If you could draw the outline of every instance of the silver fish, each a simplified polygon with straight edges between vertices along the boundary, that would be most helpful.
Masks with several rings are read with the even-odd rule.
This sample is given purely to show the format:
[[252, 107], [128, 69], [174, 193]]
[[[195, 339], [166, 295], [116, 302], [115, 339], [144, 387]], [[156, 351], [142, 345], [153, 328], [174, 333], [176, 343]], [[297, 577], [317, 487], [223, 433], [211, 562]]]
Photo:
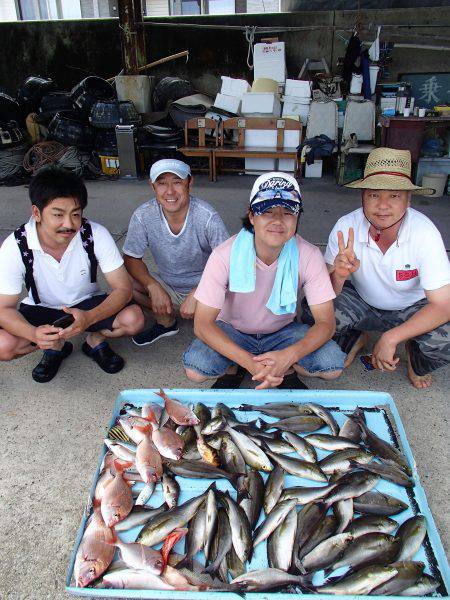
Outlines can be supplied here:
[[191, 520], [205, 500], [209, 490], [203, 494], [190, 500], [151, 519], [140, 532], [136, 541], [148, 546], [154, 546], [165, 539], [169, 533], [170, 533], [176, 528], [182, 527]]
[[210, 421], [202, 428], [201, 433], [203, 435], [211, 435], [216, 433], [220, 431], [225, 427], [226, 423], [225, 419], [221, 416], [217, 416]]
[[316, 415], [322, 419], [330, 428], [334, 436], [337, 436], [339, 431], [339, 427], [336, 421], [329, 410], [322, 406], [313, 402], [309, 402], [304, 405], [308, 408], [311, 409], [312, 413]]
[[368, 428], [361, 417], [356, 417], [356, 421], [360, 426], [363, 440], [371, 453], [383, 459], [391, 460], [395, 462], [411, 476], [411, 470], [408, 462], [404, 455], [395, 447], [379, 437]]
[[436, 590], [440, 586], [439, 582], [427, 574], [423, 574], [423, 575], [419, 577], [415, 584], [402, 591], [398, 593], [399, 596], [418, 597], [423, 597], [430, 594]]
[[269, 536], [267, 542], [267, 551], [269, 566], [275, 568], [281, 569], [287, 572], [290, 567], [292, 559], [292, 553], [295, 540], [297, 525], [297, 513], [293, 510], [287, 514], [285, 518]]
[[369, 533], [356, 538], [337, 561], [333, 563], [332, 570], [346, 566], [350, 566], [354, 570], [362, 566], [368, 566], [372, 564], [389, 564], [394, 560], [398, 552], [399, 544], [391, 535], [382, 533]]
[[213, 479], [217, 479], [224, 478], [230, 481], [230, 483], [235, 487], [238, 477], [236, 474], [230, 473], [203, 461], [198, 461], [182, 459], [174, 461], [165, 459], [164, 462], [174, 474], [184, 477], [202, 479], [206, 478]]
[[402, 501], [387, 494], [376, 491], [367, 492], [354, 499], [354, 508], [355, 512], [366, 514], [390, 516], [398, 514], [409, 507], [408, 505]]
[[398, 523], [394, 520], [382, 515], [366, 515], [353, 520], [353, 522], [347, 527], [346, 531], [352, 533], [353, 537], [356, 538], [362, 535], [375, 532], [391, 534], [397, 529]]
[[320, 543], [324, 540], [332, 536], [336, 533], [337, 521], [334, 515], [328, 515], [320, 520], [310, 537], [300, 550], [298, 557], [300, 560]]
[[333, 511], [335, 515], [338, 520], [338, 527], [336, 533], [341, 533], [345, 530], [352, 520], [354, 515], [353, 506], [353, 501], [352, 497], [347, 499], [338, 501], [333, 506]]
[[173, 508], [177, 506], [178, 500], [180, 493], [180, 487], [175, 478], [171, 477], [166, 471], [162, 478], [162, 486], [164, 498], [167, 505], [169, 509]]
[[136, 451], [131, 450], [128, 446], [119, 441], [105, 438], [104, 443], [113, 453], [116, 457], [123, 460], [128, 461], [134, 462], [136, 457]]
[[357, 443], [361, 442], [361, 431], [360, 427], [355, 419], [358, 416], [364, 420], [365, 423], [365, 418], [363, 410], [358, 407], [346, 420], [342, 426], [339, 431], [339, 435], [346, 438], [351, 440]]
[[233, 547], [232, 546], [227, 556], [227, 563], [228, 569], [232, 578], [235, 578], [245, 573], [246, 569], [244, 564], [238, 557]]
[[317, 454], [315, 448], [310, 444], [302, 437], [294, 433], [288, 431], [284, 431], [282, 435], [287, 441], [295, 450], [299, 455], [300, 457], [308, 462], [312, 462], [313, 463], [317, 462]]
[[214, 418], [219, 416], [231, 422], [233, 421], [238, 422], [234, 413], [232, 409], [223, 403], [217, 403], [214, 407], [212, 413], [212, 417]]
[[260, 405], [243, 404], [236, 410], [243, 411], [247, 411], [260, 412], [268, 416], [272, 416], [276, 418], [285, 417], [297, 416], [300, 414], [312, 414], [312, 411], [304, 404], [300, 405], [300, 404], [281, 402], [275, 403], [267, 403]]
[[289, 443], [282, 439], [271, 439], [257, 436], [249, 435], [250, 438], [260, 447], [265, 443], [269, 449], [273, 452], [277, 454], [289, 454], [294, 452], [294, 449]]
[[188, 532], [186, 536], [185, 549], [186, 554], [183, 560], [179, 564], [180, 567], [184, 566], [192, 570], [193, 557], [204, 547], [205, 533], [205, 509], [202, 505], [198, 510], [189, 523]]
[[270, 473], [265, 485], [263, 505], [266, 515], [269, 514], [277, 503], [283, 490], [285, 473], [283, 469], [278, 464]]
[[427, 532], [426, 518], [421, 515], [417, 515], [405, 521], [399, 528], [395, 537], [399, 540], [401, 546], [397, 557], [397, 561], [406, 561], [411, 560], [418, 551], [421, 546]]
[[355, 498], [373, 489], [377, 484], [381, 477], [371, 473], [355, 472], [350, 472], [342, 477], [337, 481], [337, 485], [324, 500], [328, 506], [340, 500], [344, 500], [350, 498]]
[[[156, 486], [156, 482], [150, 482], [152, 483], [145, 484], [141, 491], [140, 492], [135, 502], [135, 506], [145, 505], [150, 498], [152, 496]], [[117, 526], [116, 529], [117, 531]]]
[[328, 482], [327, 477], [315, 463], [311, 463], [303, 460], [288, 456], [278, 455], [265, 448], [265, 452], [272, 460], [283, 468], [288, 473], [316, 481], [323, 482]]
[[305, 440], [312, 445], [318, 448], [325, 450], [331, 451], [335, 451], [347, 449], [360, 449], [360, 446], [356, 443], [349, 440], [341, 437], [337, 435], [321, 434], [315, 433], [317, 434], [312, 434], [305, 437]]
[[350, 461], [352, 460], [360, 464], [367, 464], [373, 459], [373, 455], [360, 448], [354, 449], [349, 449], [337, 451], [327, 456], [318, 463], [323, 472], [329, 475], [348, 471], [352, 469]]
[[221, 437], [220, 456], [221, 462], [225, 470], [231, 473], [237, 473], [241, 475], [246, 474], [246, 464], [242, 455], [238, 447], [227, 433]]
[[300, 486], [285, 488], [280, 496], [280, 500], [296, 498], [298, 505], [304, 505], [322, 498], [332, 491], [336, 486], [336, 484], [327, 485], [318, 487], [306, 487]]
[[297, 526], [296, 535], [294, 543], [294, 547], [292, 556], [295, 568], [300, 571], [301, 567], [301, 564], [299, 560], [299, 553], [303, 547], [310, 538], [320, 522], [325, 516], [327, 509], [323, 503], [309, 503], [304, 506], [297, 515]]
[[397, 570], [397, 574], [391, 579], [372, 590], [371, 595], [385, 595], [394, 596], [416, 583], [417, 579], [421, 576], [424, 568], [424, 563], [420, 562], [404, 561], [399, 561], [389, 565]]
[[263, 541], [277, 528], [280, 523], [282, 523], [288, 513], [294, 509], [296, 505], [296, 499], [282, 501], [274, 508], [272, 510], [267, 517], [254, 532], [253, 543], [254, 548]]
[[359, 468], [379, 475], [384, 479], [392, 482], [403, 487], [412, 487], [414, 483], [413, 479], [408, 476], [404, 471], [397, 466], [374, 462], [373, 461], [369, 464], [361, 465], [351, 461], [351, 465], [355, 468]]
[[243, 481], [243, 488], [247, 489], [247, 493], [244, 497], [241, 493], [238, 498], [238, 502], [246, 514], [252, 529], [255, 527], [261, 512], [264, 493], [264, 481], [258, 470], [250, 469]]
[[212, 486], [208, 492], [205, 509], [205, 538], [204, 553], [207, 560], [210, 560], [212, 544], [217, 530], [218, 522], [218, 512], [215, 494], [215, 486]]
[[352, 535], [348, 533], [339, 533], [323, 541], [301, 559], [301, 563], [303, 572], [313, 572], [328, 567], [334, 563], [341, 554], [342, 554], [353, 539]]
[[301, 415], [283, 419], [264, 425], [264, 428], [269, 429], [278, 429], [284, 431], [289, 431], [293, 433], [310, 432], [320, 429], [325, 425], [323, 420], [317, 416]]
[[321, 594], [346, 595], [367, 595], [378, 586], [391, 579], [399, 572], [392, 566], [387, 567], [374, 565], [362, 569], [353, 574], [346, 576], [338, 581], [331, 583], [326, 583], [322, 586], [313, 588], [316, 593]]
[[220, 508], [218, 512], [218, 522], [217, 531], [215, 537], [216, 552], [212, 563], [204, 570], [212, 576], [216, 576], [221, 568], [222, 562], [232, 547], [233, 546], [231, 530], [228, 515], [224, 508]]
[[304, 578], [300, 576], [291, 575], [279, 569], [271, 568], [264, 569], [248, 572], [232, 580], [230, 583], [233, 587], [249, 592], [259, 592], [277, 588], [282, 588], [288, 586], [299, 586], [303, 584]]
[[246, 435], [231, 428], [232, 427], [227, 426], [227, 431], [232, 439], [239, 449], [245, 461], [250, 467], [267, 472], [271, 471], [273, 467], [265, 452], [260, 448]]
[[134, 506], [128, 516], [120, 522], [116, 524], [115, 529], [118, 532], [125, 531], [137, 526], [143, 525], [156, 516], [166, 511], [166, 505], [163, 503], [160, 507], [156, 508], [144, 506]]
[[227, 512], [231, 530], [233, 546], [239, 559], [244, 563], [251, 559], [253, 549], [252, 545], [250, 524], [244, 510], [230, 496], [228, 492], [224, 493], [218, 492], [219, 499]]

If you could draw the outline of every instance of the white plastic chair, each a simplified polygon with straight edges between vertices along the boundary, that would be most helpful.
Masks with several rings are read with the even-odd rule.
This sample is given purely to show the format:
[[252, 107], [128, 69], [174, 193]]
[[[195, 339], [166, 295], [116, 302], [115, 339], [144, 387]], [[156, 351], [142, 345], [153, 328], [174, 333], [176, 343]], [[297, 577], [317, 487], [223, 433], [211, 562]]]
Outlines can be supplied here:
[[[346, 109], [343, 127], [341, 145], [338, 163], [338, 183], [343, 185], [344, 181], [345, 163], [347, 154], [368, 154], [376, 147], [374, 143], [375, 139], [375, 104], [368, 99], [363, 101], [348, 101]], [[358, 146], [347, 148], [344, 153], [344, 146], [352, 134], [355, 134], [358, 142]]]
[[[337, 145], [338, 134], [338, 109], [337, 104], [333, 101], [324, 102], [316, 101], [312, 101], [310, 104], [310, 108], [307, 121], [306, 134], [306, 140], [321, 135], [325, 135], [335, 142]], [[337, 146], [333, 151], [337, 151]]]

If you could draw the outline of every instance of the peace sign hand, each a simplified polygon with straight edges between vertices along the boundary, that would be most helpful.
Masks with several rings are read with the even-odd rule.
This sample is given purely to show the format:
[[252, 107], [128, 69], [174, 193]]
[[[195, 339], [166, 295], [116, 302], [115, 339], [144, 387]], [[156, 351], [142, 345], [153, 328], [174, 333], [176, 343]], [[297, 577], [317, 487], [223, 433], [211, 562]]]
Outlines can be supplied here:
[[334, 260], [334, 271], [339, 278], [345, 279], [352, 273], [356, 272], [360, 266], [360, 262], [354, 251], [354, 232], [353, 228], [349, 228], [347, 246], [345, 246], [342, 230], [337, 232], [338, 244], [339, 251]]

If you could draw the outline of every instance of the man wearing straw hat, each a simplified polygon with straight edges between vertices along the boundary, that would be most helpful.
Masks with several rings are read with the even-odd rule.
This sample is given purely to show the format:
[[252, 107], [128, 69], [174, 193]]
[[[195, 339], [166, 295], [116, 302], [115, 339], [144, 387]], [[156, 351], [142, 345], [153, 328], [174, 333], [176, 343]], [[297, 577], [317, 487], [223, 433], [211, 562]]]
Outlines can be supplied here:
[[411, 182], [411, 157], [409, 151], [386, 148], [377, 148], [369, 154], [363, 178], [346, 186], [362, 190], [362, 207], [340, 218], [330, 234], [325, 256], [334, 290], [336, 294], [335, 309], [337, 327], [335, 340], [347, 354], [346, 366], [350, 365], [367, 340], [367, 331], [383, 332], [374, 347], [371, 358], [372, 367], [393, 372], [400, 361], [395, 352], [399, 343], [406, 342], [407, 368], [409, 378], [416, 389], [431, 386], [431, 372], [450, 361], [450, 266], [440, 233], [428, 217], [410, 207], [411, 193], [424, 194], [433, 192], [415, 185]]

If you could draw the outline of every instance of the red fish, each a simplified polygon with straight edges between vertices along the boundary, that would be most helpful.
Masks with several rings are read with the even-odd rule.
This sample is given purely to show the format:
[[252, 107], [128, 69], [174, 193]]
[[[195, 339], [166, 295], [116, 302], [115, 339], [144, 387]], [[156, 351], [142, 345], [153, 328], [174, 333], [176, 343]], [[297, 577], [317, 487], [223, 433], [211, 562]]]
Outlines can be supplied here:
[[179, 425], [198, 425], [200, 421], [195, 414], [190, 408], [174, 398], [169, 398], [161, 388], [156, 394], [164, 400], [167, 413], [172, 420]]
[[188, 530], [187, 528], [176, 528], [169, 534], [165, 540], [161, 549], [161, 553], [163, 560], [164, 567], [163, 571], [165, 570], [167, 565], [168, 557], [171, 551], [175, 544], [187, 534]]
[[164, 566], [163, 558], [161, 552], [136, 542], [132, 543], [128, 543], [122, 542], [113, 528], [113, 541], [109, 542], [120, 549], [121, 557], [128, 567], [148, 572], [154, 575], [159, 575], [163, 572]]
[[125, 518], [129, 513], [133, 506], [133, 499], [131, 490], [129, 486], [122, 476], [125, 469], [131, 466], [134, 463], [115, 460], [114, 463], [115, 471], [113, 479], [105, 488], [101, 501], [101, 512], [106, 525], [110, 528]]
[[[136, 468], [145, 483], [149, 483], [161, 480], [163, 472], [163, 467], [160, 454], [157, 449], [150, 436], [151, 424], [148, 425], [149, 430], [137, 447], [135, 462]], [[135, 427], [139, 429], [139, 425]]]
[[182, 457], [184, 448], [184, 439], [174, 431], [166, 427], [159, 427], [153, 414], [150, 410], [147, 419], [149, 420], [153, 429], [152, 436], [152, 440], [160, 454], [165, 457], [170, 459], [177, 460]]

